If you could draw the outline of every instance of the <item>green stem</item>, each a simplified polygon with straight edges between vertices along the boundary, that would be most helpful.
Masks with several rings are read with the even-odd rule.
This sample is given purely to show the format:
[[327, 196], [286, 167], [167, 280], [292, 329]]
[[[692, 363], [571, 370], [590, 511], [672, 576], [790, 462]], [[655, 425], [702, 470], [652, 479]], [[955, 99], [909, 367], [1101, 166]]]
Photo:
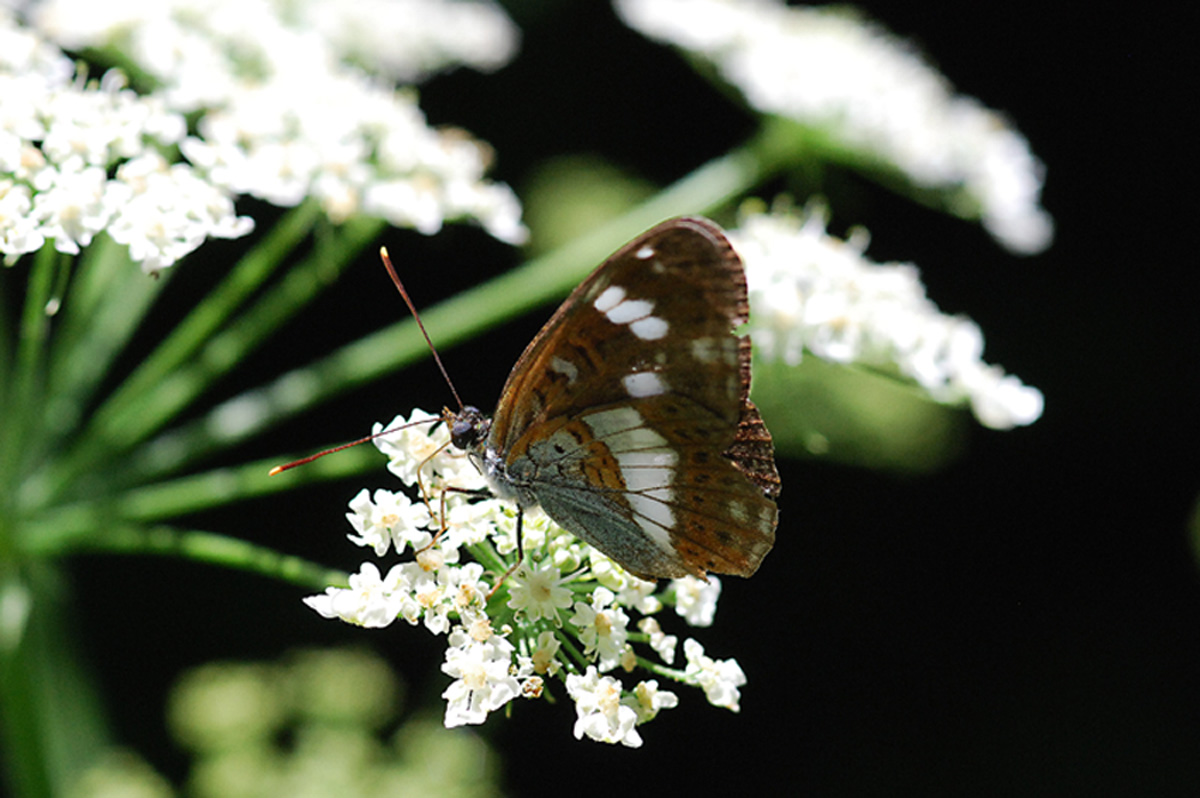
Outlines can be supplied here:
[[84, 413], [115, 361], [137, 330], [147, 311], [174, 274], [173, 270], [155, 279], [149, 278], [129, 258], [126, 248], [101, 234], [84, 250], [55, 331], [47, 376], [47, 404], [43, 412], [53, 422], [45, 431], [43, 442], [47, 449], [70, 450], [66, 441], [76, 443]]
[[636, 655], [636, 662], [642, 668], [656, 675], [682, 683], [688, 683], [685, 672], [680, 670], [669, 667], [640, 655]]
[[[207, 295], [195, 308], [122, 384], [95, 414], [93, 423], [103, 436], [122, 429], [122, 422], [129, 426], [128, 419], [145, 409], [145, 396], [157, 393], [160, 383], [179, 367], [194, 356], [250, 294], [261, 286], [312, 229], [320, 213], [318, 204], [311, 202], [302, 204], [288, 213], [272, 227], [268, 235], [243, 256], [222, 283]], [[115, 440], [118, 445], [137, 439], [138, 432], [154, 423], [148, 420], [136, 425]]]
[[[560, 628], [555, 630], [555, 634], [559, 641], [561, 649], [572, 659], [575, 664], [577, 673], [584, 673], [591, 662], [575, 644], [577, 638], [565, 632]], [[565, 682], [565, 673], [562, 677]]]
[[[377, 234], [382, 224], [376, 220], [358, 220], [319, 237], [315, 249], [303, 261], [290, 267], [286, 276], [219, 333], [213, 333], [251, 289], [257, 288], [310, 226], [310, 214], [289, 215], [284, 234], [272, 235], [245, 258], [229, 279], [200, 305], [186, 323], [190, 330], [182, 335], [178, 330], [99, 412], [77, 449], [55, 461], [53, 470], [26, 482], [26, 503], [41, 506], [62, 495], [80, 475], [111, 462], [114, 453], [124, 451], [167, 422], [283, 324], [308, 304]], [[120, 462], [127, 485], [169, 472], [195, 453], [184, 451], [163, 458], [164, 447], [151, 445], [138, 450], [138, 456]], [[131, 382], [154, 386], [131, 392]], [[192, 345], [203, 347], [196, 353]]]
[[279, 464], [277, 460], [262, 460], [187, 476], [172, 480], [134, 488], [118, 493], [49, 508], [28, 521], [22, 530], [21, 549], [48, 556], [59, 550], [66, 551], [77, 547], [76, 539], [105, 527], [109, 523], [142, 523], [172, 518], [241, 500], [292, 490], [305, 483], [338, 479], [380, 468], [383, 458], [372, 446], [347, 450], [342, 456], [319, 459], [301, 469], [295, 469], [273, 477], [267, 474], [272, 467]]
[[340, 571], [240, 539], [202, 530], [183, 529], [167, 525], [118, 524], [105, 527], [101, 535], [85, 534], [74, 536], [73, 545], [65, 548], [56, 540], [53, 549], [43, 552], [36, 545], [27, 549], [29, 555], [75, 553], [98, 553], [160, 555], [207, 563], [249, 572], [308, 588], [320, 590], [330, 585], [348, 585], [348, 575]]
[[10, 794], [31, 798], [47, 798], [69, 794], [80, 774], [111, 741], [98, 696], [75, 647], [68, 611], [70, 604], [66, 583], [51, 563], [26, 563], [22, 568], [8, 567], [0, 575], [0, 596], [9, 615], [15, 597], [20, 596], [27, 610], [18, 628], [8, 616], [0, 633], [0, 733], [3, 737]]
[[[11, 322], [7, 302], [0, 300], [0, 417], [7, 417], [11, 401], [10, 392], [12, 388], [14, 356], [16, 341], [10, 331], [14, 329]], [[12, 269], [0, 265], [0, 297], [8, 296], [11, 290], [8, 286], [17, 281]], [[0, 446], [0, 457], [5, 456]], [[0, 463], [1, 470], [4, 463]], [[0, 484], [4, 484], [1, 477]]]
[[[42, 426], [40, 395], [46, 386], [42, 382], [46, 340], [48, 335], [49, 318], [45, 313], [61, 255], [50, 246], [44, 246], [37, 254], [31, 267], [20, 324], [7, 416], [3, 419], [4, 435], [0, 435], [0, 474], [7, 474], [4, 483], [10, 483], [17, 478], [28, 459], [26, 445], [34, 429]], [[9, 490], [12, 484], [4, 484], [3, 490]]]

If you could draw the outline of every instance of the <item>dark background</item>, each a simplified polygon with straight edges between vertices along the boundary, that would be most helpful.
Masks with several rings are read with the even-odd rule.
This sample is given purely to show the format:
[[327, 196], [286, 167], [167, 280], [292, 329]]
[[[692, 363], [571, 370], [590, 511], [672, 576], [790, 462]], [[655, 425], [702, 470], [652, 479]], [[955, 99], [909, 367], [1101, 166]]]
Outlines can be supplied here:
[[[645, 746], [637, 752], [572, 738], [570, 705], [517, 704], [512, 720], [493, 717], [484, 728], [504, 753], [507, 785], [514, 795], [569, 793], [748, 794], [768, 789], [818, 795], [1195, 795], [1200, 787], [1200, 591], [1187, 531], [1198, 489], [1195, 249], [1180, 254], [1175, 239], [1189, 238], [1197, 202], [1181, 189], [1196, 173], [1193, 139], [1185, 142], [1175, 105], [1195, 104], [1194, 72], [1180, 60], [1182, 26], [1149, 10], [1067, 10], [1067, 4], [993, 4], [934, 15], [926, 4], [867, 3], [862, 7], [897, 34], [913, 38], [959, 90], [1009, 114], [1049, 168], [1044, 201], [1059, 225], [1055, 245], [1043, 255], [1020, 259], [1001, 250], [978, 226], [940, 215], [844, 174], [830, 229], [862, 223], [872, 232], [871, 258], [915, 261], [940, 307], [976, 318], [987, 335], [987, 356], [1046, 393], [1046, 415], [1030, 428], [1001, 433], [973, 427], [964, 456], [936, 474], [904, 479], [812, 461], [785, 461], [779, 544], [752, 581], [727, 579], [715, 627], [698, 634], [713, 657], [736, 656], [748, 675], [739, 715], [707, 706], [699, 693], [680, 687], [681, 705], [642, 729]], [[511, 3], [525, 39], [516, 62], [491, 77], [462, 72], [434, 80], [421, 94], [431, 121], [461, 125], [497, 148], [496, 176], [520, 189], [540, 160], [559, 154], [594, 153], [664, 185], [748, 137], [754, 120], [691, 71], [677, 55], [622, 27], [605, 3]], [[373, 633], [322, 620], [298, 602], [304, 590], [188, 562], [92, 557], [75, 561], [87, 653], [96, 662], [122, 736], [171, 772], [183, 761], [162, 739], [162, 695], [181, 668], [209, 659], [273, 658], [291, 646], [369, 641], [404, 673], [416, 695], [429, 698], [444, 689], [440, 641], [402, 624]], [[360, 486], [391, 486], [382, 467], [378, 474], [206, 517], [205, 526], [350, 569], [359, 561], [344, 541], [344, 505]], [[257, 383], [265, 370], [307, 360], [399, 317], [404, 308], [386, 291], [374, 259], [364, 259], [307, 316], [221, 386], [222, 396]], [[297, 420], [244, 453], [301, 451], [354, 437], [414, 405], [435, 410], [449, 398], [426, 362]], [[514, 265], [520, 254], [467, 227], [456, 227], [432, 239], [392, 230], [386, 242], [406, 255], [411, 292], [423, 306]], [[465, 398], [490, 407], [510, 365], [550, 308], [444, 354]], [[171, 285], [167, 301], [213, 278], [191, 268]], [[217, 273], [225, 248], [202, 249]], [[130, 619], [129, 591], [141, 609]]]

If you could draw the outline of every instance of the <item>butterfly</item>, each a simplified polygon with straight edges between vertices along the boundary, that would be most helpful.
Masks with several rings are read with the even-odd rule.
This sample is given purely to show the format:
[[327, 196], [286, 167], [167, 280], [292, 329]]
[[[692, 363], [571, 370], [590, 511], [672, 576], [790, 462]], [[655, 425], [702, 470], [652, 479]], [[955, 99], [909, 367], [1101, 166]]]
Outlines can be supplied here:
[[720, 227], [703, 218], [675, 218], [659, 224], [619, 249], [580, 284], [534, 338], [513, 367], [491, 418], [472, 406], [445, 412], [453, 446], [464, 451], [483, 473], [494, 495], [517, 502], [517, 540], [524, 511], [539, 505], [551, 519], [641, 578], [650, 579], [717, 573], [751, 576], [774, 543], [780, 485], [770, 435], [749, 396], [751, 360], [750, 337], [735, 334], [749, 314], [744, 266]]

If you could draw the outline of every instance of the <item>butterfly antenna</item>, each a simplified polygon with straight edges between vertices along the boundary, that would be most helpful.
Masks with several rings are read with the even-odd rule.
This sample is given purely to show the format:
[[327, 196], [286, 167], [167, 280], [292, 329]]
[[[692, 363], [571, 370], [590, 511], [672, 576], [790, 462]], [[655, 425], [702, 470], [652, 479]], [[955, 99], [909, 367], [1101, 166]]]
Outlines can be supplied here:
[[410, 311], [428, 345], [436, 364], [447, 384], [452, 395], [460, 410], [464, 410], [464, 405], [429, 335], [415, 306], [397, 274], [391, 262], [386, 247], [380, 247], [380, 256], [391, 279]]
[[362, 444], [403, 429], [425, 423], [431, 423], [441, 420], [435, 417], [428, 419], [424, 419], [394, 426], [350, 442], [338, 445], [294, 461], [274, 467], [269, 471], [268, 475], [273, 476], [277, 474], [309, 463], [324, 456], [341, 451], [348, 448]]

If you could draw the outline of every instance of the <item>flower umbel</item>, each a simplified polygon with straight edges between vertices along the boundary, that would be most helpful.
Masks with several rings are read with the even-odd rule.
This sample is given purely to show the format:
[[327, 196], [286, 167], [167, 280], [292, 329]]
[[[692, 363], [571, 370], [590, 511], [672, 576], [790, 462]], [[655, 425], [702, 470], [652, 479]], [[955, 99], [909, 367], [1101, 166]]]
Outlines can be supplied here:
[[155, 96], [140, 96], [128, 88], [119, 72], [107, 72], [99, 81], [77, 81], [72, 61], [33, 31], [17, 26], [5, 10], [0, 10], [0, 95], [5, 99], [0, 114], [0, 251], [8, 263], [52, 240], [57, 251], [75, 256], [102, 231], [129, 248], [130, 257], [149, 273], [170, 266], [210, 237], [237, 238], [253, 230], [252, 219], [234, 214], [233, 193], [187, 163], [168, 163], [161, 150], [181, 144], [187, 129], [182, 115]]
[[1044, 167], [1031, 152], [1028, 141], [1002, 117], [973, 98], [955, 93], [947, 80], [915, 52], [914, 47], [852, 13], [836, 8], [789, 7], [781, 0], [617, 0], [616, 7], [628, 24], [648, 36], [682, 47], [712, 62], [724, 79], [742, 92], [748, 104], [759, 111], [789, 118], [818, 133], [814, 140], [829, 139], [839, 151], [855, 153], [854, 160], [869, 165], [886, 164], [916, 186], [949, 194], [950, 211], [978, 219], [1001, 244], [1018, 253], [1035, 253], [1047, 248], [1053, 236], [1053, 220], [1040, 204]]
[[190, 0], [168, 0], [147, 4], [96, 4], [79, 0], [44, 0], [32, 14], [43, 31], [68, 47], [116, 47], [159, 85], [153, 102], [176, 113], [197, 114], [196, 135], [185, 136], [182, 125], [174, 126], [172, 142], [207, 179], [229, 194], [248, 194], [276, 205], [293, 206], [311, 196], [336, 223], [364, 213], [426, 233], [436, 233], [448, 219], [474, 218], [498, 239], [519, 243], [526, 235], [516, 197], [507, 186], [484, 179], [492, 151], [460, 129], [435, 129], [427, 123], [413, 90], [392, 88], [399, 80], [408, 83], [464, 63], [489, 70], [505, 63], [516, 49], [516, 30], [493, 3], [410, 0], [403, 2], [341, 3], [318, 0], [285, 3], [268, 0], [211, 0], [200, 13]]
[[[447, 726], [477, 724], [516, 697], [539, 698], [558, 681], [576, 704], [575, 736], [635, 747], [643, 742], [635, 727], [678, 703], [677, 695], [658, 686], [664, 678], [703, 688], [713, 704], [736, 707], [739, 669], [734, 660], [688, 659], [688, 671], [673, 669], [677, 637], [665, 634], [656, 613], [672, 605], [686, 623], [701, 626], [712, 624], [720, 583], [687, 577], [660, 585], [637, 578], [536, 511], [526, 513], [523, 534], [524, 563], [493, 588], [496, 579], [517, 560], [513, 506], [461, 490], [479, 486], [479, 476], [463, 457], [447, 448], [442, 420], [418, 409], [409, 419], [397, 418], [391, 426], [424, 421], [376, 439], [374, 444], [389, 457], [391, 470], [411, 489], [420, 484], [416, 499], [386, 490], [362, 491], [350, 504], [351, 540], [380, 556], [412, 546], [416, 558], [393, 565], [384, 577], [373, 562], [364, 563], [347, 588], [333, 587], [304, 601], [323, 616], [365, 626], [385, 626], [398, 618], [448, 638], [444, 671], [456, 680], [445, 690]], [[644, 668], [658, 678], [626, 684], [611, 672]]]
[[947, 404], [966, 403], [984, 426], [1005, 429], [1034, 423], [1043, 411], [1042, 393], [982, 359], [983, 337], [980, 327], [965, 317], [944, 315], [927, 296], [915, 265], [904, 263], [874, 263], [864, 257], [865, 237], [844, 241], [826, 234], [824, 212], [816, 208], [807, 212], [747, 213], [729, 235], [744, 260], [753, 314], [753, 334], [758, 356], [796, 366], [806, 352], [831, 362], [891, 369], [920, 386], [934, 401]]

